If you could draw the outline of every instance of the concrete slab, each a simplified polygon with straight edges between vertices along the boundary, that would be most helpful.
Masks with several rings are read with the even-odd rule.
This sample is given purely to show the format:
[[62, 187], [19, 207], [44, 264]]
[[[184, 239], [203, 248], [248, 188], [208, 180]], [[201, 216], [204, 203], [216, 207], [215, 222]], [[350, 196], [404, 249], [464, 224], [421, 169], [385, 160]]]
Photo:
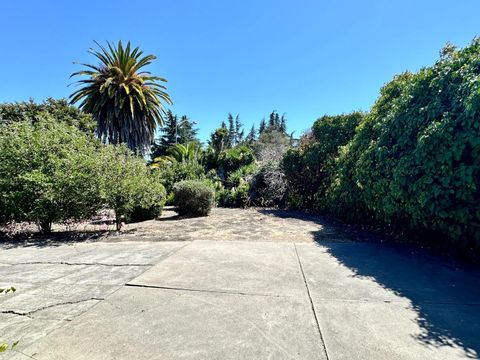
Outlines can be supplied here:
[[420, 309], [405, 303], [393, 303], [349, 301], [324, 301], [314, 300], [315, 307], [325, 341], [330, 360], [437, 360], [478, 359], [480, 346], [480, 341], [478, 335], [480, 331], [480, 307], [473, 307], [462, 305], [430, 305], [424, 306]]
[[[88, 285], [76, 286], [61, 284], [50, 283], [50, 284], [37, 285], [28, 287], [19, 287], [15, 293], [2, 296], [0, 304], [0, 312], [14, 312], [18, 314], [25, 314], [33, 317], [37, 317], [40, 310], [58, 307], [63, 304], [66, 305], [75, 305], [70, 307], [71, 311], [70, 318], [76, 317], [77, 313], [76, 308], [83, 308], [83, 303], [92, 300], [99, 300], [103, 299], [118, 289], [118, 286], [94, 285]], [[56, 316], [51, 319], [59, 319]]]
[[441, 260], [418, 254], [413, 254], [387, 246], [356, 243], [331, 243], [320, 246], [313, 244], [296, 244], [316, 313], [323, 333], [330, 360], [375, 359], [429, 359], [434, 360], [477, 359], [480, 353], [480, 288], [476, 271], [455, 268]]
[[[57, 329], [67, 323], [66, 321], [62, 321], [45, 319], [34, 319], [24, 316], [20, 316], [13, 314], [6, 314], [0, 313], [0, 331], [1, 341], [4, 341], [9, 344], [12, 344], [18, 340], [18, 350], [21, 351], [26, 348], [39, 339], [45, 336], [55, 329]], [[0, 354], [0, 359], [9, 359], [16, 356], [16, 353], [8, 351]], [[18, 354], [18, 359], [29, 359], [25, 355]]]
[[293, 245], [289, 243], [238, 242], [234, 241], [223, 242], [216, 241], [196, 241], [185, 247], [164, 261], [150, 269], [140, 276], [129, 282], [129, 284], [188, 289], [279, 295], [305, 296], [305, 287]]
[[111, 243], [107, 242], [97, 243], [79, 244], [76, 248], [80, 251], [68, 257], [68, 262], [75, 263], [100, 264], [119, 265], [151, 265], [157, 263], [182, 247], [188, 244], [188, 242], [174, 242], [163, 242], [159, 243], [145, 242], [115, 242]]
[[72, 244], [56, 245], [48, 245], [50, 244], [32, 246], [8, 248], [0, 249], [0, 265], [11, 264], [53, 263], [86, 264], [129, 265], [150, 265], [156, 263], [181, 247], [186, 245], [186, 243], [174, 242], [150, 243], [152, 242], [136, 242], [126, 241], [121, 243], [99, 242], [89, 242]]
[[359, 243], [337, 243], [333, 242], [318, 244], [296, 244], [311, 292], [321, 299], [376, 300], [419, 302], [432, 302], [480, 304], [480, 272], [454, 267], [450, 264], [437, 258], [418, 253], [412, 253], [404, 248], [400, 248], [386, 245]]
[[326, 359], [308, 301], [286, 297], [258, 296], [125, 287], [86, 313], [23, 351], [28, 355], [35, 355], [35, 359], [62, 360], [66, 359], [87, 360], [114, 359], [223, 359]]

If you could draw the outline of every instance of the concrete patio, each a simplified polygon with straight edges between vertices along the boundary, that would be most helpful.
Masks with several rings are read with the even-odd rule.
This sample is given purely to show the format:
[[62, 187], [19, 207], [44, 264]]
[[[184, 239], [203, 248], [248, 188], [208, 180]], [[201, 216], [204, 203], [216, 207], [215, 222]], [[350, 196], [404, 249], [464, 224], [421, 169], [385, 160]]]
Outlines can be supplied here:
[[343, 360], [366, 359], [429, 359], [434, 360], [479, 359], [480, 350], [480, 272], [474, 269], [460, 268], [449, 262], [404, 247], [355, 241], [342, 230], [316, 219], [283, 212], [264, 212], [253, 210], [216, 209], [210, 217], [202, 219], [171, 219], [139, 225], [127, 235], [82, 242], [5, 244], [0, 251], [0, 285], [16, 286], [18, 292], [0, 297], [0, 338], [11, 342], [19, 340], [18, 349], [0, 354], [0, 358], [33, 359], [313, 359]]

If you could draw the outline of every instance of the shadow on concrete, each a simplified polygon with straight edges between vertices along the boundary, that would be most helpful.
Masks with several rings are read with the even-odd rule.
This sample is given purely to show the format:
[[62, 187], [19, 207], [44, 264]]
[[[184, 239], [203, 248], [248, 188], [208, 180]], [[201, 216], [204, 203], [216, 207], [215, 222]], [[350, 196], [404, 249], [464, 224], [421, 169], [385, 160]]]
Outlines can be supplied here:
[[431, 252], [413, 244], [399, 244], [387, 236], [383, 236], [379, 233], [348, 226], [330, 219], [297, 212], [278, 210], [262, 210], [261, 212], [280, 217], [293, 217], [306, 221], [312, 221], [323, 226], [321, 230], [314, 233], [315, 241], [341, 264], [349, 269], [358, 277], [368, 277], [384, 288], [392, 291], [400, 297], [408, 299], [417, 315], [416, 322], [422, 331], [420, 335], [412, 334], [415, 339], [426, 346], [440, 347], [447, 346], [462, 348], [468, 358], [476, 359], [480, 358], [480, 268], [462, 264], [438, 256]]
[[356, 277], [368, 277], [384, 288], [392, 291], [398, 296], [408, 299], [417, 315], [416, 322], [422, 330], [421, 335], [411, 335], [423, 344], [436, 347], [453, 346], [462, 348], [469, 358], [477, 359], [480, 355], [480, 270], [452, 263], [431, 255], [424, 251], [413, 247], [388, 244], [343, 244], [332, 242], [318, 242], [321, 246], [341, 264], [353, 271]]

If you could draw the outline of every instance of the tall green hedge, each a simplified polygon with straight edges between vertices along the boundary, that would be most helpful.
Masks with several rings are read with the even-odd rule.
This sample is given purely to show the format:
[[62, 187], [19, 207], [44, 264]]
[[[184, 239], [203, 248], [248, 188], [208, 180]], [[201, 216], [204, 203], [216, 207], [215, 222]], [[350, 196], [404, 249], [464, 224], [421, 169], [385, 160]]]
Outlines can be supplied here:
[[331, 116], [326, 115], [316, 120], [312, 128], [312, 133], [304, 137], [300, 147], [288, 150], [284, 157], [281, 165], [283, 169], [289, 186], [289, 201], [291, 206], [299, 208], [312, 209], [315, 205], [315, 197], [323, 196], [325, 189], [329, 182], [329, 178], [334, 170], [334, 161], [340, 146], [347, 144], [354, 136], [356, 127], [359, 125], [365, 114], [361, 112], [352, 112], [354, 113]]
[[369, 114], [359, 127], [352, 141], [342, 148], [335, 164], [336, 170], [326, 191], [326, 196], [319, 199], [320, 203], [334, 213], [358, 222], [379, 222], [401, 230], [435, 234], [435, 239], [443, 239], [465, 250], [480, 250], [480, 42], [476, 39], [471, 45], [461, 50], [446, 49], [435, 64], [416, 73], [404, 73], [396, 77], [382, 88], [380, 96]]

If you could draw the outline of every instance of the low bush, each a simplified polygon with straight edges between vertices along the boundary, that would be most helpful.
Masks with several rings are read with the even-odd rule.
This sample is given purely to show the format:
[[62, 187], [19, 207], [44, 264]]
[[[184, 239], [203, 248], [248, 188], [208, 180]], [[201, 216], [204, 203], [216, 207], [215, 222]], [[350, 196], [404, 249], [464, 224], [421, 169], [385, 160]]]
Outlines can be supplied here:
[[249, 192], [250, 188], [250, 184], [246, 183], [247, 182], [243, 182], [236, 187], [230, 188], [226, 188], [219, 192], [218, 200], [219, 206], [230, 207], [242, 207], [244, 208], [250, 205], [250, 197]]
[[213, 207], [215, 198], [214, 190], [203, 181], [187, 180], [186, 181], [182, 181], [174, 185], [173, 189], [174, 193], [174, 204], [179, 215], [184, 216], [207, 216]]
[[[162, 213], [163, 208], [167, 200], [165, 188], [155, 178], [152, 190], [158, 192], [157, 199], [146, 206], [140, 204], [136, 204], [129, 213], [127, 217], [127, 222], [138, 222], [155, 219], [159, 217]], [[154, 193], [150, 195], [154, 197]]]

